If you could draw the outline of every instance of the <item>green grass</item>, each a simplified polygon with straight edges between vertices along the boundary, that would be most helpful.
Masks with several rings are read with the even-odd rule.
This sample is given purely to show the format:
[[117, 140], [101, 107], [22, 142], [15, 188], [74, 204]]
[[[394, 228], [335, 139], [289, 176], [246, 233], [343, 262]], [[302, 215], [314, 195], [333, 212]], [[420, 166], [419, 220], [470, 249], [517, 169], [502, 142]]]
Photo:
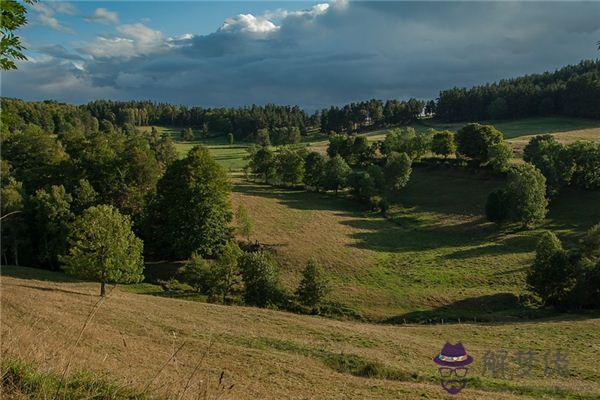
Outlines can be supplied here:
[[42, 372], [32, 365], [23, 362], [17, 359], [2, 359], [2, 394], [8, 398], [44, 399], [55, 398], [64, 400], [93, 399], [135, 400], [150, 399], [145, 393], [135, 391], [108, 381], [104, 378], [100, 378], [91, 372], [81, 371], [67, 375], [64, 380], [60, 375], [50, 372]]

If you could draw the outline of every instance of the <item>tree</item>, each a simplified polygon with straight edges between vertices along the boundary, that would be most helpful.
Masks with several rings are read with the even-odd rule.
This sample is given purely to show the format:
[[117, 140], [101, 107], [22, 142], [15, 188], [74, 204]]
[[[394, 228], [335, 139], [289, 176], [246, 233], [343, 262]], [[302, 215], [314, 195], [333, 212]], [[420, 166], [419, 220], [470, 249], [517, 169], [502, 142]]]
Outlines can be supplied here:
[[381, 152], [385, 155], [390, 155], [392, 152], [403, 153], [407, 154], [410, 158], [412, 160], [418, 159], [425, 155], [431, 148], [431, 143], [432, 137], [430, 133], [417, 133], [413, 127], [407, 127], [409, 128], [395, 129], [389, 131], [381, 145]]
[[373, 155], [373, 150], [369, 144], [367, 137], [363, 136], [356, 136], [353, 141], [350, 151], [353, 164], [365, 166], [369, 164]]
[[367, 170], [366, 170], [373, 182], [375, 192], [381, 195], [385, 192], [385, 175], [383, 170], [378, 164], [372, 164], [367, 167]]
[[441, 155], [445, 158], [455, 153], [457, 147], [455, 141], [455, 136], [453, 132], [447, 130], [435, 132], [432, 138], [431, 149], [433, 153]]
[[186, 158], [173, 162], [158, 183], [156, 196], [150, 205], [146, 220], [146, 229], [152, 249], [159, 254], [180, 258], [188, 258], [194, 251], [204, 256], [218, 253], [222, 245], [227, 242], [231, 235], [230, 223], [232, 218], [229, 196], [230, 184], [227, 174], [223, 169], [211, 156], [207, 148], [202, 146], [196, 146], [189, 151]]
[[507, 117], [508, 113], [508, 107], [507, 103], [505, 99], [500, 96], [491, 102], [488, 108], [488, 112], [491, 119], [502, 119]]
[[533, 264], [527, 272], [526, 280], [531, 290], [539, 296], [545, 304], [556, 306], [564, 305], [568, 300], [570, 292], [575, 285], [575, 278], [573, 265], [570, 261], [566, 251], [562, 247], [560, 240], [551, 232], [548, 231], [543, 234], [538, 242], [535, 259]]
[[574, 164], [572, 183], [583, 189], [592, 190], [596, 190], [600, 189], [600, 143], [594, 143], [590, 141], [578, 141], [568, 146], [568, 151]]
[[149, 142], [151, 148], [154, 153], [156, 161], [159, 163], [162, 173], [171, 163], [177, 159], [177, 153], [170, 135], [166, 134], [159, 134], [153, 126], [153, 132], [157, 132], [151, 135]]
[[87, 179], [80, 179], [77, 184], [72, 191], [73, 195], [73, 202], [72, 207], [75, 214], [80, 214], [86, 209], [96, 204], [98, 197], [98, 193], [94, 189]]
[[494, 172], [499, 173], [507, 172], [510, 165], [510, 161], [513, 156], [512, 150], [510, 146], [504, 142], [501, 142], [492, 144], [488, 148], [488, 157], [487, 155], [489, 165], [491, 166]]
[[67, 193], [63, 185], [57, 186], [55, 185], [50, 187], [49, 191], [42, 189], [38, 189], [34, 195], [30, 197], [27, 205], [28, 223], [28, 227], [33, 241], [34, 251], [37, 256], [38, 262], [48, 266], [53, 269], [58, 268], [58, 260], [59, 256], [65, 254], [67, 247], [67, 238], [69, 231], [69, 225], [73, 221], [74, 216], [71, 210], [72, 196]]
[[281, 298], [282, 293], [279, 282], [279, 268], [271, 256], [264, 252], [245, 253], [240, 259], [240, 268], [245, 288], [244, 295], [244, 299], [247, 304], [262, 307], [272, 304], [277, 304]]
[[220, 297], [222, 302], [225, 303], [228, 297], [240, 283], [240, 277], [239, 262], [243, 253], [235, 241], [229, 241], [223, 248], [222, 252], [218, 257], [212, 269], [212, 277], [211, 281], [213, 285], [210, 292], [211, 297]]
[[472, 159], [479, 165], [488, 161], [488, 148], [493, 144], [502, 142], [503, 138], [503, 134], [492, 126], [490, 125], [483, 125], [475, 123], [476, 124], [469, 124], [457, 131], [456, 138], [458, 153], [465, 157]]
[[257, 143], [262, 146], [269, 146], [271, 145], [269, 129], [263, 128], [256, 131], [256, 143]]
[[510, 215], [511, 209], [510, 199], [505, 189], [498, 189], [493, 191], [488, 195], [485, 207], [486, 216], [488, 220], [493, 222], [500, 223], [505, 221], [509, 219]]
[[317, 152], [313, 151], [308, 153], [305, 158], [305, 164], [304, 183], [308, 186], [314, 188], [318, 190], [323, 186], [324, 180], [324, 173], [326, 161], [324, 156]]
[[329, 292], [329, 288], [327, 280], [320, 265], [313, 259], [310, 259], [307, 264], [302, 274], [302, 278], [296, 292], [300, 303], [308, 307], [314, 307], [318, 306]]
[[227, 136], [227, 142], [229, 145], [233, 145], [234, 143], [234, 137], [233, 133], [228, 133]]
[[509, 171], [506, 191], [510, 200], [511, 208], [511, 215], [513, 219], [521, 222], [525, 227], [542, 222], [546, 214], [548, 202], [545, 196], [546, 190], [545, 179], [541, 172], [530, 164], [527, 163], [512, 167]]
[[[7, 70], [16, 69], [15, 60], [27, 60], [27, 58], [23, 53], [24, 47], [21, 42], [21, 37], [15, 36], [14, 32], [26, 24], [27, 20], [26, 16], [27, 12], [26, 8], [18, 2], [13, 0], [3, 0], [0, 4], [0, 9], [2, 17], [0, 19], [0, 31], [2, 34], [2, 38], [0, 42], [0, 70]], [[32, 4], [35, 0], [25, 0], [26, 3]]]
[[271, 149], [266, 146], [264, 146], [253, 152], [250, 156], [249, 166], [253, 173], [258, 175], [262, 175], [263, 179], [265, 183], [269, 183], [276, 175], [276, 168], [275, 155]]
[[68, 241], [69, 247], [68, 254], [60, 258], [66, 272], [76, 276], [99, 281], [101, 285], [100, 295], [105, 296], [105, 283], [131, 283], [140, 282], [143, 278], [143, 243], [132, 231], [132, 224], [129, 217], [121, 214], [113, 207], [109, 205], [99, 205], [87, 209], [74, 221]]
[[281, 182], [289, 184], [293, 186], [302, 182], [305, 170], [304, 165], [304, 159], [299, 151], [289, 148], [283, 148], [276, 154], [276, 169], [278, 178]]
[[328, 160], [325, 165], [324, 183], [324, 187], [330, 190], [334, 190], [337, 195], [338, 190], [343, 188], [346, 186], [348, 175], [350, 174], [351, 170], [347, 163], [340, 155], [336, 155]]
[[186, 141], [193, 141], [194, 139], [194, 135], [192, 129], [188, 127], [188, 128], [185, 129], [182, 139]]
[[252, 233], [253, 229], [253, 224], [247, 210], [244, 206], [240, 204], [237, 209], [235, 217], [238, 233], [244, 237], [245, 237], [248, 242], [250, 242], [250, 237]]
[[348, 178], [348, 185], [350, 188], [350, 193], [356, 200], [365, 202], [370, 200], [372, 196], [376, 193], [375, 185], [374, 181], [367, 171], [352, 171]]
[[545, 135], [538, 135], [531, 139], [524, 149], [523, 159], [532, 164], [545, 176], [549, 195], [555, 195], [559, 192], [561, 188], [569, 184], [573, 175], [575, 165], [570, 153], [565, 146], [557, 142], [554, 136], [549, 134]]
[[10, 164], [5, 159], [0, 162], [0, 176], [2, 183], [0, 186], [0, 225], [2, 245], [1, 248], [4, 265], [8, 264], [8, 249], [12, 255], [12, 261], [15, 265], [19, 265], [19, 253], [25, 234], [25, 228], [23, 218], [24, 202], [25, 204], [22, 183], [18, 181], [12, 176]]
[[387, 189], [390, 195], [398, 195], [401, 190], [408, 182], [412, 173], [411, 160], [406, 153], [400, 153], [392, 152], [388, 157], [384, 169], [384, 173]]

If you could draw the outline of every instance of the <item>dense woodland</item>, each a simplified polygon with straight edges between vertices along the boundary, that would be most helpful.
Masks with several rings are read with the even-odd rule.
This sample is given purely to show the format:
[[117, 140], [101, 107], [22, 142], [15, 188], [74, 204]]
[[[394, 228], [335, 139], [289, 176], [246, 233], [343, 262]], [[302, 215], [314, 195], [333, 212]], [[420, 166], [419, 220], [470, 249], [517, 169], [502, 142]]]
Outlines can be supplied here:
[[528, 75], [470, 88], [457, 88], [441, 91], [435, 107], [436, 116], [443, 121], [472, 121], [496, 119], [509, 119], [540, 116], [559, 115], [572, 117], [593, 118], [600, 118], [600, 60], [585, 60], [576, 65], [566, 66], [554, 72]]

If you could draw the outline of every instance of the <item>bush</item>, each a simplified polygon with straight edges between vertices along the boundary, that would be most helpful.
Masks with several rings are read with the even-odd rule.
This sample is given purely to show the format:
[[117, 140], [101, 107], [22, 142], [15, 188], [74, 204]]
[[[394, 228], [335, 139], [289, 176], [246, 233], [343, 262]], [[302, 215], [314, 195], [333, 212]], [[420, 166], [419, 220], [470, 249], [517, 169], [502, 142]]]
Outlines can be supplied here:
[[311, 259], [308, 262], [303, 272], [301, 281], [296, 292], [300, 303], [308, 307], [315, 307], [321, 303], [329, 291], [328, 284], [321, 267], [316, 261]]
[[501, 189], [497, 189], [488, 195], [485, 207], [486, 216], [488, 220], [493, 222], [500, 223], [505, 221], [509, 219], [510, 213], [510, 200], [505, 190]]
[[240, 259], [240, 269], [245, 288], [244, 293], [244, 299], [247, 304], [262, 307], [280, 303], [283, 294], [279, 283], [279, 270], [278, 266], [269, 254], [261, 251], [257, 252], [244, 254]]
[[240, 278], [240, 272], [239, 265], [240, 259], [243, 253], [235, 241], [230, 241], [224, 246], [223, 250], [217, 259], [211, 270], [211, 277], [210, 281], [212, 285], [209, 291], [209, 298], [212, 300], [219, 298], [223, 303], [227, 302], [227, 299], [241, 283]]
[[488, 149], [491, 145], [502, 142], [503, 138], [503, 134], [492, 126], [490, 125], [483, 125], [475, 123], [476, 124], [469, 124], [460, 129], [456, 135], [457, 149], [458, 153], [465, 157], [472, 159], [480, 165], [488, 161]]
[[509, 145], [504, 142], [500, 142], [491, 145], [488, 149], [488, 159], [489, 164], [496, 173], [502, 173], [508, 171], [510, 165], [510, 161], [513, 156], [512, 150]]
[[211, 270], [207, 261], [203, 259], [201, 255], [195, 252], [194, 252], [186, 264], [178, 270], [178, 275], [180, 275], [183, 281], [195, 289], [198, 293], [207, 293], [213, 285], [211, 277]]

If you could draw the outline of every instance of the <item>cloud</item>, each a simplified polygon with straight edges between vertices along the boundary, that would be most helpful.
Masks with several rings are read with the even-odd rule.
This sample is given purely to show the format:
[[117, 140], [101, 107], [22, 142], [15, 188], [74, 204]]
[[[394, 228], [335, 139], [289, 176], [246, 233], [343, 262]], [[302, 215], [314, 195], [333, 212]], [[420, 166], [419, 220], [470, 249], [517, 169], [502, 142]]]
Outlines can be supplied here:
[[38, 2], [31, 5], [32, 8], [38, 13], [36, 21], [40, 24], [61, 32], [71, 34], [75, 33], [71, 28], [63, 24], [56, 18], [55, 14], [60, 13], [72, 15], [76, 12], [75, 8], [71, 3], [57, 2], [43, 2], [45, 3]]
[[595, 44], [600, 37], [600, 3], [549, 3], [542, 7], [533, 3], [476, 3], [348, 2], [338, 1], [334, 3], [320, 3], [304, 10], [277, 10], [258, 15], [243, 13], [226, 19], [218, 29], [207, 35], [185, 33], [169, 36], [144, 23], [116, 25], [110, 33], [104, 34], [72, 51], [59, 45], [36, 49], [46, 55], [35, 62], [20, 63], [20, 70], [3, 74], [3, 90], [9, 95], [83, 102], [99, 97], [146, 99], [209, 106], [233, 106], [260, 103], [300, 104], [310, 110], [331, 105], [373, 98], [435, 98], [440, 90], [455, 86], [469, 86], [528, 73], [541, 72], [598, 56]]
[[119, 24], [119, 17], [117, 12], [111, 11], [105, 8], [97, 8], [92, 15], [85, 18], [87, 22], [97, 22], [105, 24]]

